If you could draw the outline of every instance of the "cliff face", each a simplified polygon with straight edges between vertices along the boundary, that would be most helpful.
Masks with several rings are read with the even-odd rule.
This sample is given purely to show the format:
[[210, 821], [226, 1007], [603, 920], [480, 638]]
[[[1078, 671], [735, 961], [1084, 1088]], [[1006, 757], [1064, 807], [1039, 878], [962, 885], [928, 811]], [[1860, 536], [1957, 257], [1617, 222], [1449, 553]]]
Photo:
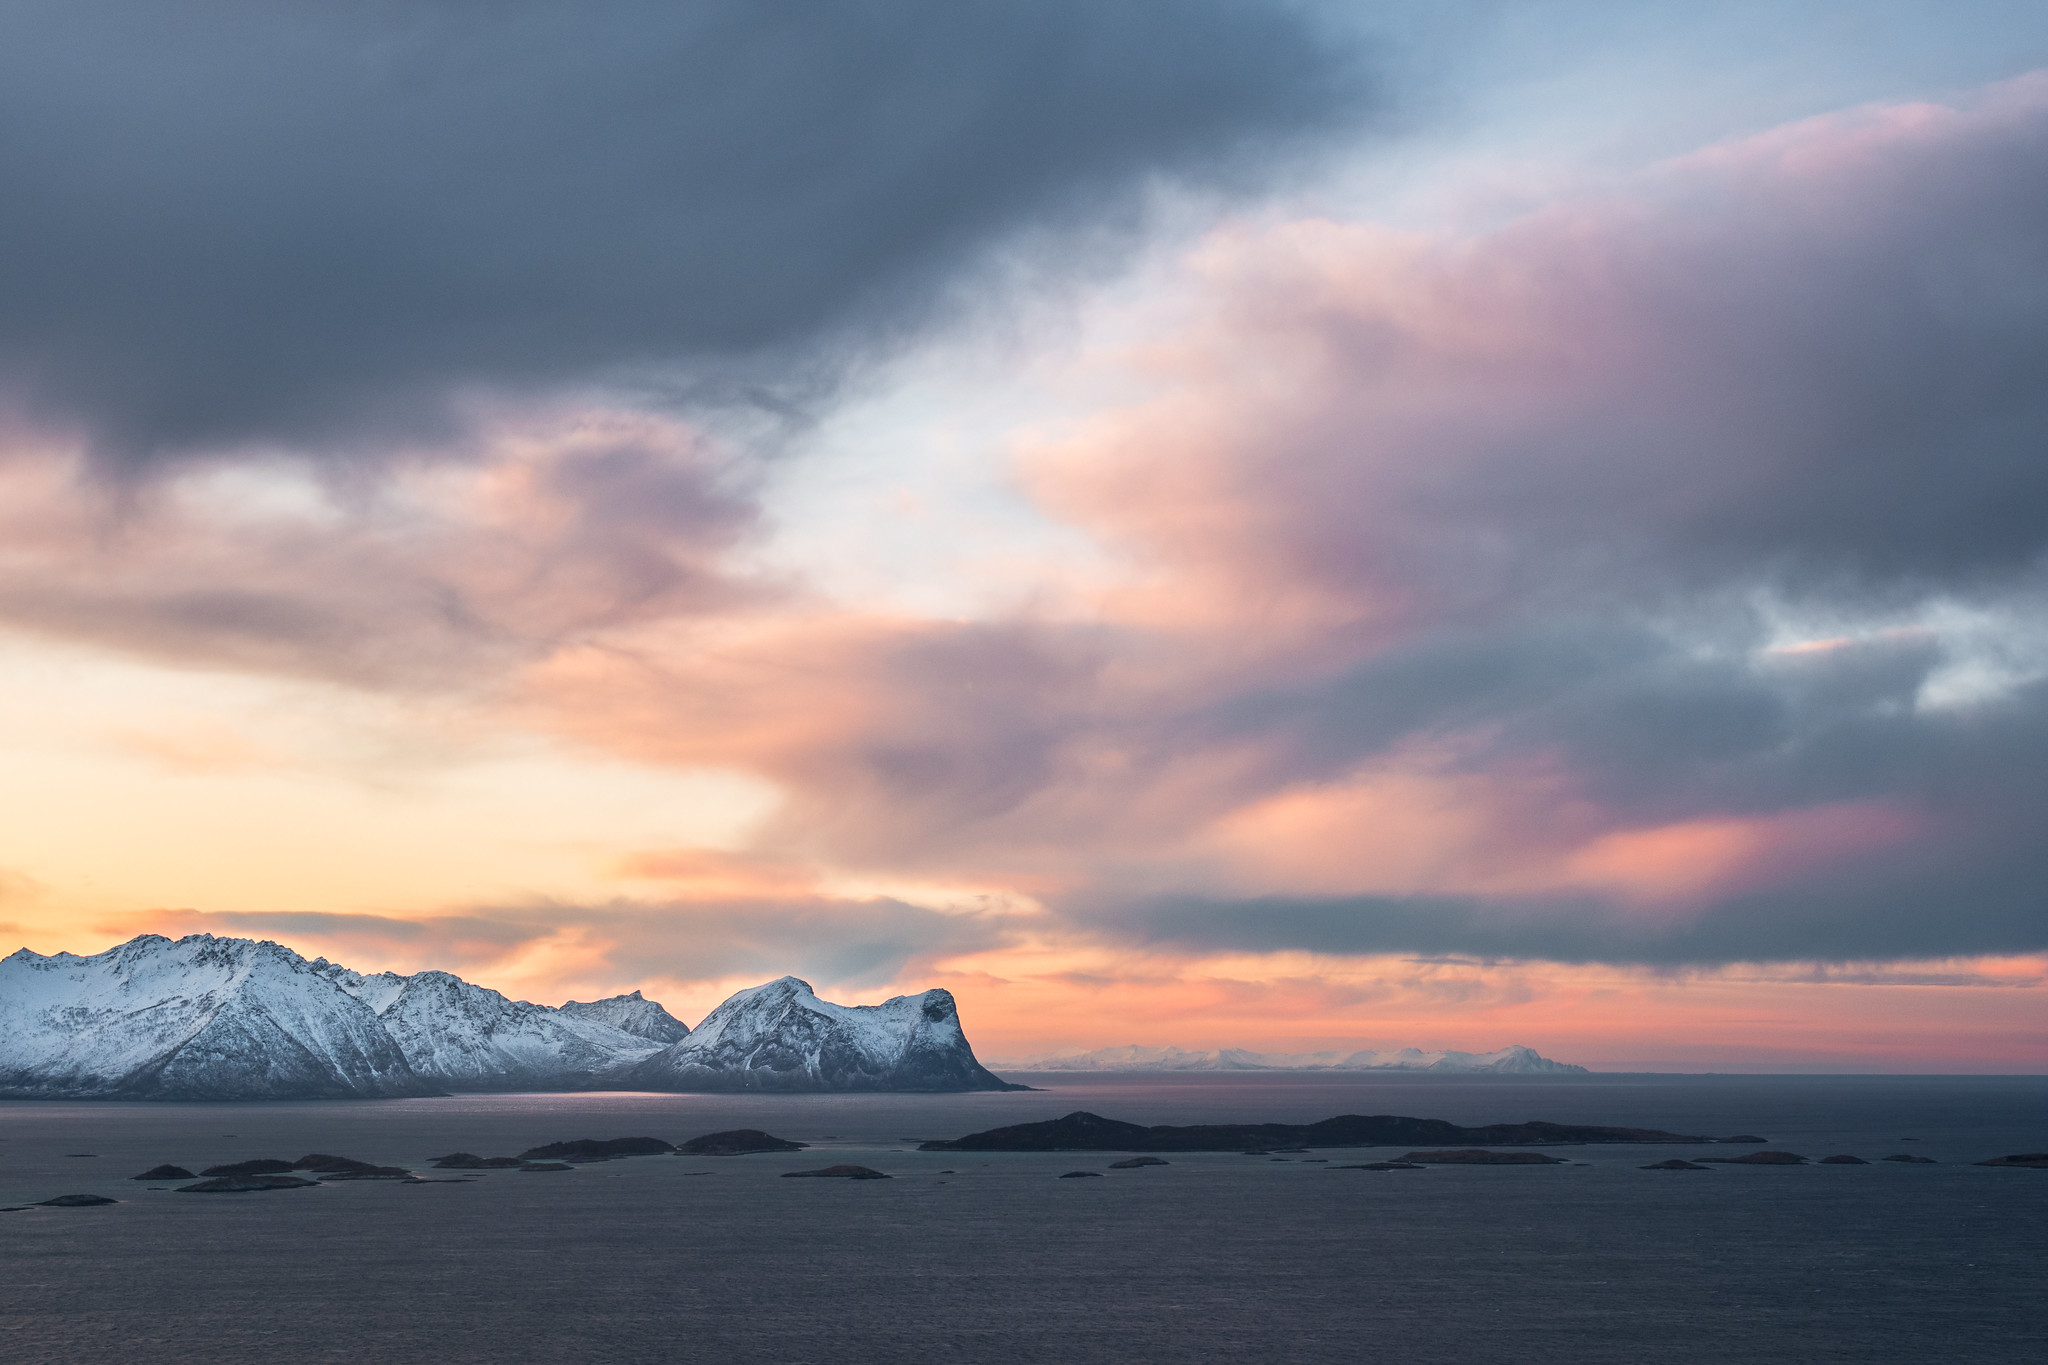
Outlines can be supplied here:
[[954, 1091], [1014, 1089], [981, 1066], [963, 1034], [953, 996], [942, 989], [892, 999], [876, 1006], [843, 1006], [820, 1000], [807, 982], [788, 977], [733, 995], [703, 1020], [694, 1033], [629, 1070], [625, 1081], [638, 1088], [678, 1091]]

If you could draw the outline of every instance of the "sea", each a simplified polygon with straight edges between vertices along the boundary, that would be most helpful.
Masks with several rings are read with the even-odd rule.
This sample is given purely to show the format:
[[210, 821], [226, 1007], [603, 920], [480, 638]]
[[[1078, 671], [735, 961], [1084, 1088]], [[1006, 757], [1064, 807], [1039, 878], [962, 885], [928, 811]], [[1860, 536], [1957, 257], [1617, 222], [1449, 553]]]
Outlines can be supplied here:
[[[780, 1365], [953, 1362], [1546, 1364], [2048, 1362], [2048, 1171], [1973, 1165], [1997, 1155], [2048, 1150], [2048, 1077], [1598, 1075], [1518, 1078], [1377, 1074], [1016, 1074], [1033, 1092], [955, 1095], [693, 1096], [617, 1093], [256, 1104], [0, 1103], [0, 1202], [15, 1206], [75, 1192], [113, 1197], [113, 1205], [0, 1213], [0, 1359], [16, 1365], [177, 1362], [776, 1362]], [[1081, 1111], [1142, 1123], [1307, 1122], [1345, 1113], [1410, 1115], [1473, 1124], [1534, 1119], [1768, 1137], [1770, 1148], [1872, 1163], [1667, 1172], [1640, 1169], [1667, 1156], [1734, 1155], [1756, 1148], [1581, 1146], [1550, 1149], [1568, 1165], [1342, 1170], [1398, 1151], [1169, 1155], [1165, 1166], [1109, 1171], [1116, 1154], [919, 1153], [916, 1142]], [[654, 1136], [670, 1140], [748, 1127], [812, 1145], [801, 1153], [718, 1158], [644, 1157], [551, 1172], [492, 1171], [455, 1184], [344, 1183], [262, 1194], [202, 1195], [128, 1178], [162, 1162], [186, 1167], [321, 1152], [420, 1169], [447, 1151], [501, 1155], [564, 1139]], [[782, 1179], [783, 1173], [841, 1162], [870, 1166], [891, 1180]]]

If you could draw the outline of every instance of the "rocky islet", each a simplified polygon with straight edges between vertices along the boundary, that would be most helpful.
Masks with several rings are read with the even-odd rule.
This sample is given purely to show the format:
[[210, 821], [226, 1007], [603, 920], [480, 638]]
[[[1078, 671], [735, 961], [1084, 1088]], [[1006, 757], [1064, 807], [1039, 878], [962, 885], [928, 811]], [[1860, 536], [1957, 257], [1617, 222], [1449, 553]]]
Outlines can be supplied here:
[[[430, 1162], [437, 1169], [467, 1171], [573, 1172], [581, 1165], [639, 1156], [731, 1156], [802, 1151], [809, 1145], [755, 1129], [739, 1129], [701, 1135], [678, 1144], [647, 1136], [604, 1139], [579, 1138], [536, 1146], [516, 1156], [486, 1157], [466, 1152], [449, 1153]], [[311, 1153], [293, 1162], [262, 1157], [205, 1167], [196, 1183], [178, 1186], [178, 1193], [251, 1193], [310, 1188], [329, 1182], [380, 1180], [409, 1184], [463, 1182], [424, 1180], [410, 1170], [327, 1153]], [[1272, 1132], [1286, 1125], [1215, 1126], [1147, 1129], [1079, 1112], [1046, 1124], [1013, 1126], [955, 1140], [924, 1142], [924, 1150], [1042, 1151], [1084, 1148], [1032, 1146], [966, 1146], [977, 1139], [1009, 1140], [1021, 1130], [1029, 1139], [1072, 1138], [1078, 1126], [1085, 1141], [1155, 1139], [1161, 1133], [1174, 1150], [1219, 1150], [1179, 1145], [1254, 1130]], [[1495, 1151], [1483, 1148], [1411, 1149], [1397, 1159], [1329, 1166], [1333, 1170], [1393, 1171], [1442, 1166], [1569, 1164], [1563, 1158], [1535, 1151]], [[1732, 1157], [1668, 1158], [1639, 1168], [1658, 1171], [1705, 1171], [1715, 1166], [1872, 1165], [1865, 1159], [1844, 1153], [1814, 1160], [1788, 1151], [1763, 1150]], [[866, 1166], [839, 1164], [811, 1170], [780, 1172], [786, 1177], [868, 1180], [893, 1178]], [[1567, 1125], [1526, 1124], [1464, 1131], [1557, 1130], [1622, 1134], [1613, 1141], [1631, 1143], [1654, 1140], [1639, 1135], [1650, 1130], [1577, 1128]], [[40, 1207], [91, 1207], [120, 1201], [96, 1194], [73, 1194], [0, 1210], [16, 1213]], [[1986, 1167], [2048, 1169], [2048, 1152], [2011, 1154], [1974, 1163]], [[166, 1162], [129, 1179], [164, 1182], [194, 1179], [187, 1168]], [[1158, 1156], [1140, 1155], [1108, 1164], [1112, 1172], [1170, 1165]], [[1935, 1158], [1897, 1152], [1880, 1160], [1898, 1164], [1933, 1165]], [[1329, 1130], [1346, 1131], [1338, 1119], [1294, 1131]], [[1263, 1157], [1274, 1151], [1299, 1154], [1312, 1149], [1279, 1147], [1248, 1152]], [[1101, 1171], [1070, 1171], [1058, 1178], [1101, 1178]], [[1370, 1121], [1433, 1125], [1440, 1121], [1385, 1118]]]
[[177, 1193], [250, 1193], [315, 1187], [322, 1182], [284, 1174], [257, 1174], [251, 1175], [217, 1177], [178, 1188]]
[[1401, 1162], [1424, 1166], [1433, 1165], [1553, 1165], [1566, 1164], [1565, 1159], [1531, 1151], [1501, 1152], [1478, 1149], [1459, 1149], [1431, 1151], [1411, 1151], [1397, 1159]]
[[577, 1164], [601, 1162], [632, 1156], [672, 1154], [678, 1149], [663, 1139], [644, 1137], [629, 1137], [603, 1140], [579, 1139], [542, 1145], [520, 1153], [521, 1161], [561, 1161]]
[[152, 1181], [191, 1180], [197, 1178], [195, 1173], [179, 1166], [168, 1164], [163, 1164], [130, 1178], [136, 1181]]
[[1440, 1120], [1390, 1115], [1344, 1115], [1306, 1125], [1267, 1123], [1145, 1127], [1079, 1110], [1057, 1119], [995, 1128], [956, 1139], [923, 1142], [920, 1151], [1095, 1151], [1164, 1152], [1240, 1151], [1253, 1156], [1321, 1148], [1392, 1146], [1418, 1147], [1423, 1143], [1481, 1145], [1653, 1144], [1692, 1145], [1764, 1141], [1750, 1136], [1719, 1138], [1634, 1128], [1530, 1122], [1466, 1127]]
[[1374, 1171], [1421, 1170], [1426, 1168], [1420, 1164], [1406, 1161], [1381, 1161], [1377, 1162], [1332, 1166], [1332, 1170], [1359, 1170]]
[[678, 1150], [681, 1154], [696, 1156], [732, 1156], [768, 1152], [783, 1152], [804, 1150], [809, 1144], [779, 1138], [757, 1129], [740, 1129], [704, 1135], [683, 1143]]

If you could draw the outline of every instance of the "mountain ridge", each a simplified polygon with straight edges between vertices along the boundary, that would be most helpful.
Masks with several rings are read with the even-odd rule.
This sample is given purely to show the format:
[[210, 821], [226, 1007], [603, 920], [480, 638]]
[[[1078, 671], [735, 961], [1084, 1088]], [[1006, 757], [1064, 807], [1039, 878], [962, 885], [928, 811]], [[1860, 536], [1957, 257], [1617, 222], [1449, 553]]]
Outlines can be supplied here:
[[560, 1014], [594, 1020], [665, 1046], [681, 1041], [691, 1033], [689, 1027], [671, 1015], [658, 1002], [645, 1000], [639, 989], [632, 992], [590, 1002], [568, 1001], [557, 1008]]
[[364, 983], [382, 1002], [376, 1010], [379, 1020], [400, 1046], [416, 1074], [451, 1087], [591, 1089], [613, 1073], [659, 1050], [659, 1045], [597, 1020], [510, 998], [441, 970], [424, 970], [407, 977], [395, 995]]
[[309, 960], [275, 942], [197, 934], [176, 940], [145, 933], [96, 955], [38, 954], [26, 948], [0, 960], [0, 1098], [207, 1100], [418, 1097], [460, 1090], [571, 1091], [626, 1087], [680, 1091], [774, 1090], [779, 1091], [1013, 1089], [974, 1059], [950, 992], [930, 991], [869, 1006], [842, 1006], [818, 999], [807, 983], [788, 977], [734, 994], [693, 1031], [639, 992], [555, 1008], [516, 1000], [443, 971], [363, 974], [323, 958]]
[[274, 943], [196, 935], [173, 941], [158, 935], [142, 935], [92, 958], [65, 953], [44, 957], [25, 948], [0, 961], [0, 1097], [232, 1099], [274, 1094], [311, 1098], [412, 1096], [433, 1093], [434, 1086], [418, 1077], [370, 1007], [351, 996], [302, 957]]

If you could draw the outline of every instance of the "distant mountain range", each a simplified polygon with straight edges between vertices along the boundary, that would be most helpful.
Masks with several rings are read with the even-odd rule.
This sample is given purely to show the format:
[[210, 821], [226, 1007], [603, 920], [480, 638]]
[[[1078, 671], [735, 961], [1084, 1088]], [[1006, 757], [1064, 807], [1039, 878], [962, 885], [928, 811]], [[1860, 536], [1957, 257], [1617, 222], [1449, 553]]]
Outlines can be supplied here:
[[364, 975], [323, 959], [308, 960], [276, 943], [200, 934], [176, 940], [145, 934], [97, 955], [15, 953], [0, 961], [0, 1098], [104, 1098], [190, 1100], [420, 1096], [459, 1090], [872, 1091], [1011, 1090], [974, 1058], [949, 991], [932, 990], [866, 1007], [821, 1001], [806, 982], [790, 977], [736, 993], [693, 1030], [638, 993], [556, 1008], [521, 1002], [440, 971]]
[[1086, 1052], [1053, 1054], [994, 1062], [1005, 1070], [1047, 1072], [1067, 1071], [1116, 1072], [1298, 1070], [1443, 1072], [1477, 1074], [1589, 1074], [1586, 1067], [1547, 1059], [1526, 1046], [1514, 1045], [1489, 1053], [1418, 1049], [1265, 1053], [1236, 1049], [1193, 1051], [1178, 1048], [1129, 1045]]

